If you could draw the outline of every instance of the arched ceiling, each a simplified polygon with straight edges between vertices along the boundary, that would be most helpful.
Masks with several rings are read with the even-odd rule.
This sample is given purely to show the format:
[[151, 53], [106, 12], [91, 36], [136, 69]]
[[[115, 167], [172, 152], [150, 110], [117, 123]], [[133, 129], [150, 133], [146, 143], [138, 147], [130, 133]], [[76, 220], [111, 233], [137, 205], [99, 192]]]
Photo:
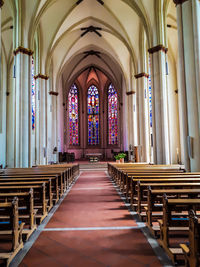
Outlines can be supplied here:
[[[172, 0], [85, 0], [24, 0], [20, 7], [22, 9], [20, 14], [26, 14], [21, 17], [18, 22], [13, 21], [20, 1], [7, 0], [3, 6], [2, 19], [2, 38], [7, 57], [18, 44], [34, 50], [34, 38], [38, 38], [37, 43], [39, 43], [40, 59], [38, 70], [43, 74], [50, 75], [51, 70], [54, 76], [54, 90], [57, 86], [58, 80], [62, 78], [64, 84], [67, 80], [71, 80], [79, 74], [85, 68], [93, 65], [101, 69], [105, 72], [112, 78], [113, 82], [120, 84], [122, 76], [126, 80], [135, 74], [142, 70], [139, 67], [139, 63], [141, 48], [141, 36], [145, 31], [148, 48], [157, 44], [155, 36], [156, 20], [156, 3], [159, 1], [168, 7], [167, 20], [171, 25], [174, 19], [175, 6]], [[20, 22], [23, 30], [18, 38], [15, 38], [12, 42], [13, 34], [9, 27], [13, 25], [18, 27], [16, 31], [20, 31]], [[88, 31], [83, 30], [88, 27]], [[174, 43], [170, 45], [174, 48]], [[126, 84], [130, 84], [129, 80]]]

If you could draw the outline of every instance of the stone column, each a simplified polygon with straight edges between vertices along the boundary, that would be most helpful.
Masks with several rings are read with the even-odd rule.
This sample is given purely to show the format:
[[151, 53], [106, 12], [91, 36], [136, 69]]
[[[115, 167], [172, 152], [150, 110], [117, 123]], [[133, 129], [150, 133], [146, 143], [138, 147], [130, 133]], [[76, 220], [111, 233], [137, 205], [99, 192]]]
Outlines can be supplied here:
[[36, 84], [36, 122], [35, 126], [36, 136], [36, 164], [43, 165], [47, 164], [47, 112], [47, 81], [49, 77], [45, 75], [39, 74], [35, 76]]
[[31, 58], [33, 51], [20, 46], [14, 52], [15, 57], [14, 61], [15, 77], [15, 163], [15, 167], [27, 167], [31, 166]]
[[152, 67], [151, 72], [152, 78], [152, 106], [153, 128], [153, 138], [154, 158], [154, 162], [158, 164], [170, 164], [169, 141], [169, 131], [168, 112], [168, 108], [166, 78], [166, 55], [167, 49], [163, 45], [159, 45], [147, 50], [150, 54], [151, 58], [151, 65]]
[[200, 97], [200, 25], [200, 4], [198, 0], [173, 0], [177, 7], [178, 40], [179, 50], [179, 68], [180, 96], [179, 103], [180, 101], [182, 142], [184, 154], [184, 163], [187, 170], [191, 169], [191, 171], [200, 171]]
[[150, 136], [149, 127], [150, 127], [148, 107], [148, 81], [149, 75], [145, 73], [140, 73], [134, 76], [137, 80], [137, 86], [138, 102], [139, 100], [138, 107], [138, 114], [139, 122], [138, 120], [139, 136], [139, 144], [141, 147], [141, 161], [144, 162], [150, 162], [150, 152], [149, 150], [150, 146], [149, 139], [150, 141]]

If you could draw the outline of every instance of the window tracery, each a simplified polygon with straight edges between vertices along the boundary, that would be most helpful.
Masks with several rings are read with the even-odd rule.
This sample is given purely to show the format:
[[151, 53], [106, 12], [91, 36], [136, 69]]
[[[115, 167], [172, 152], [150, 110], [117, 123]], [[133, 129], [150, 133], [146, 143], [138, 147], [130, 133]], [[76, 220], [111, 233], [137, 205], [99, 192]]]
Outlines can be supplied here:
[[69, 119], [69, 144], [72, 145], [79, 145], [79, 126], [78, 101], [78, 90], [75, 84], [73, 84], [70, 89], [68, 96], [68, 101]]
[[112, 84], [111, 83], [108, 89], [108, 144], [111, 145], [117, 145], [118, 143], [118, 99], [117, 92]]
[[99, 145], [99, 93], [97, 88], [93, 85], [88, 88], [87, 99], [88, 126], [88, 145]]

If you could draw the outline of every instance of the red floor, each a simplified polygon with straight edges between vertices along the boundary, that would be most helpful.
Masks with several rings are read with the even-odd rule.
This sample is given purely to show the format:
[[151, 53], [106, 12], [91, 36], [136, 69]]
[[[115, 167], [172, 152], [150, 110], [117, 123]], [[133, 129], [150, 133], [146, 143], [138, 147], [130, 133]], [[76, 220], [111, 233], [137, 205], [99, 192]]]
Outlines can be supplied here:
[[106, 176], [105, 172], [87, 172], [83, 172], [78, 180], [46, 226], [51, 231], [43, 231], [23, 260], [20, 266], [27, 267], [37, 266], [48, 267], [54, 266], [65, 267], [96, 267], [100, 266], [109, 267], [150, 266], [154, 267], [158, 266], [162, 266], [153, 251], [140, 229], [113, 229], [105, 230], [104, 228], [96, 230], [92, 229], [65, 229], [57, 231], [52, 228], [78, 228], [82, 227], [86, 228], [99, 227], [123, 227], [138, 226], [124, 205], [110, 181]]

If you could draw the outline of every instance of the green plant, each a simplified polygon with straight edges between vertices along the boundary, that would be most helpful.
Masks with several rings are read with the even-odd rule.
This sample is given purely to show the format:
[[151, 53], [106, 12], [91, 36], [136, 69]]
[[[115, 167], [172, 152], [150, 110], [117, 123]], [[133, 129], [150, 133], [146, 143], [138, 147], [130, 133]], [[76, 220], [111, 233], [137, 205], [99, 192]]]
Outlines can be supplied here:
[[119, 153], [118, 155], [120, 159], [123, 158], [127, 157], [126, 156], [126, 154], [124, 153]]
[[116, 160], [120, 160], [119, 154], [115, 155], [114, 157]]

